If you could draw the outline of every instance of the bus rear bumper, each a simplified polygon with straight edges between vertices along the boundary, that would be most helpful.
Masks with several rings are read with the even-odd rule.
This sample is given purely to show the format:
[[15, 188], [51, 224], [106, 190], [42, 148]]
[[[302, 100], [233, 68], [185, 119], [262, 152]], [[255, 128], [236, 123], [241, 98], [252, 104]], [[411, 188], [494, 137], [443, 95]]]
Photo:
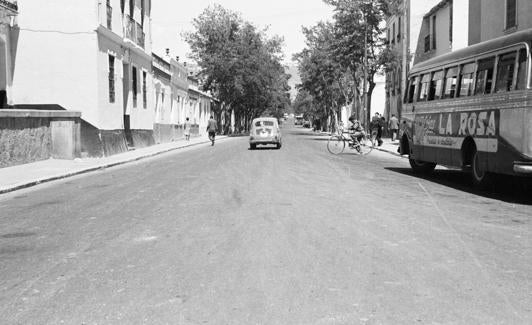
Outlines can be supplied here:
[[514, 166], [513, 169], [516, 174], [523, 175], [532, 175], [532, 162], [514, 162]]

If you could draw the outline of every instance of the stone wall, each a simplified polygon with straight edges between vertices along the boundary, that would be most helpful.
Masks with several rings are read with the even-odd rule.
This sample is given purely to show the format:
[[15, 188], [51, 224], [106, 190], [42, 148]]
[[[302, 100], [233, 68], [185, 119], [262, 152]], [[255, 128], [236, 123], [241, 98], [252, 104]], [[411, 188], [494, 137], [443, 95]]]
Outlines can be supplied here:
[[0, 109], [0, 167], [4, 167], [32, 162], [51, 158], [64, 159], [72, 159], [80, 156], [81, 149], [80, 140], [80, 113], [69, 111], [26, 110], [8, 109]]

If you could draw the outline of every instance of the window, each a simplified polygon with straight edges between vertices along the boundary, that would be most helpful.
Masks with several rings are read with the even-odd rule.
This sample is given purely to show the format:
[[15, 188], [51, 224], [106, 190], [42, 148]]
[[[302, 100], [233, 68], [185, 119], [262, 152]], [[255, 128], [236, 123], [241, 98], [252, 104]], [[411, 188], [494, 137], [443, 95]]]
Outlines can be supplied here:
[[134, 8], [135, 0], [129, 0], [129, 15], [133, 20], [134, 12]]
[[413, 101], [416, 95], [418, 87], [419, 79], [418, 75], [417, 77], [413, 78], [410, 79], [408, 91], [406, 94], [408, 96], [405, 98], [405, 102], [409, 103], [413, 103]]
[[458, 96], [461, 97], [465, 97], [473, 95], [473, 80], [475, 67], [475, 63], [469, 63], [471, 64], [467, 64], [463, 65], [462, 70], [460, 74], [459, 86], [460, 90]]
[[421, 80], [421, 85], [418, 98], [417, 97], [417, 101], [424, 101], [426, 100], [428, 96], [429, 86], [431, 78], [431, 74], [429, 73], [428, 73], [424, 75], [423, 76]]
[[397, 32], [397, 42], [400, 42], [401, 40], [401, 18], [399, 15], [398, 19]]
[[132, 69], [132, 85], [133, 103], [133, 107], [137, 107], [137, 99], [138, 89], [137, 72], [137, 68], [133, 66]]
[[107, 0], [106, 2], [106, 6], [107, 22], [107, 28], [110, 30], [112, 30], [112, 7], [110, 1], [111, 0]]
[[386, 36], [387, 38], [386, 39], [389, 44], [391, 43], [390, 34], [390, 30], [388, 27], [387, 32], [387, 36]]
[[143, 85], [142, 84], [143, 97], [143, 108], [146, 109], [147, 107], [147, 72], [145, 71], [144, 70], [142, 74], [143, 76], [143, 81], [142, 79]]
[[438, 71], [433, 74], [433, 76], [430, 85], [429, 93], [428, 98], [429, 101], [434, 100], [441, 99], [441, 95], [443, 86], [443, 71]]
[[114, 104], [115, 100], [115, 57], [111, 55], [109, 55], [108, 60], [109, 66], [108, 70], [109, 88], [109, 102]]
[[432, 38], [431, 36], [432, 42], [432, 49], [436, 49], [436, 18], [435, 14], [432, 18]]
[[395, 44], [395, 32], [396, 30], [395, 25], [395, 21], [392, 26], [392, 33], [391, 38], [392, 36], [392, 44]]
[[526, 49], [522, 49], [519, 53], [518, 69], [517, 80], [516, 89], [518, 90], [522, 90], [527, 88], [528, 79], [527, 72], [527, 51]]
[[456, 67], [451, 67], [453, 68], [449, 68], [446, 70], [445, 79], [445, 86], [444, 91], [443, 98], [447, 99], [454, 98], [455, 96], [457, 86], [457, 82], [458, 68]]
[[516, 0], [506, 0], [506, 29], [510, 29], [517, 26], [517, 15]]
[[513, 88], [513, 83], [517, 52], [513, 52], [499, 56], [499, 60], [497, 72], [497, 79], [495, 87], [495, 92], [502, 92], [511, 91]]
[[495, 58], [488, 58], [478, 62], [478, 66], [477, 70], [476, 81], [475, 94], [490, 94], [492, 89]]

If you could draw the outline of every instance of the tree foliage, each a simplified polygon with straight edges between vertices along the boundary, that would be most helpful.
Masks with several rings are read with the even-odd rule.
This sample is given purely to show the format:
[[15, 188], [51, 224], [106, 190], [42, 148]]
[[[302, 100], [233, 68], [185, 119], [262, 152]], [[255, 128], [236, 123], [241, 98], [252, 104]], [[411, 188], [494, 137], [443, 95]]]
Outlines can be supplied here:
[[[320, 23], [310, 28], [303, 28], [303, 32], [307, 39], [307, 47], [293, 58], [297, 61], [302, 78], [302, 82], [298, 89], [307, 91], [312, 97], [315, 103], [332, 109], [325, 110], [323, 115], [332, 117], [338, 113], [339, 106], [351, 104], [359, 120], [369, 120], [371, 97], [376, 84], [375, 79], [376, 74], [384, 70], [390, 69], [390, 65], [394, 63], [394, 53], [388, 49], [384, 37], [384, 21], [387, 16], [398, 11], [400, 7], [400, 0], [323, 0], [333, 7], [334, 13], [332, 22]], [[367, 104], [363, 106], [364, 76], [366, 76]]]
[[212, 92], [221, 102], [221, 112], [234, 111], [238, 130], [248, 130], [250, 120], [263, 114], [269, 114], [280, 117], [289, 106], [289, 95], [288, 76], [283, 65], [281, 64], [283, 39], [279, 37], [268, 37], [265, 29], [261, 30], [249, 22], [245, 21], [239, 14], [228, 10], [219, 5], [214, 5], [205, 9], [193, 22], [194, 30], [183, 35], [191, 49], [190, 57], [196, 61], [201, 69], [201, 74], [204, 78], [202, 85], [203, 90]]

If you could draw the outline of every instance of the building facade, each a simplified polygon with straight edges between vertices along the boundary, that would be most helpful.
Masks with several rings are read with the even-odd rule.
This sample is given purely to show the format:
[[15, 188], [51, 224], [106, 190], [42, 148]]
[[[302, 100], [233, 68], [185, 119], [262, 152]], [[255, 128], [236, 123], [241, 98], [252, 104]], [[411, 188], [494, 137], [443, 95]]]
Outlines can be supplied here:
[[171, 78], [172, 74], [170, 61], [162, 56], [152, 54], [152, 64], [154, 100], [154, 123], [153, 127], [154, 133], [154, 138], [156, 143], [161, 143], [171, 141], [173, 140], [173, 125], [171, 119], [171, 111], [173, 107]]
[[0, 0], [0, 109], [13, 104], [12, 96], [13, 74], [16, 62], [15, 57], [17, 49], [18, 35], [19, 30], [17, 25], [18, 5], [16, 0]]
[[60, 0], [44, 3], [39, 0], [26, 0], [20, 4], [22, 13], [19, 17], [20, 30], [13, 86], [13, 101], [18, 105], [59, 105], [62, 109], [81, 111], [83, 120], [82, 127], [82, 150], [93, 157], [127, 151], [129, 146], [143, 147], [154, 143], [153, 136], [154, 115], [150, 109], [154, 100], [152, 95], [151, 16], [151, 0], [94, 0], [82, 1]]
[[390, 48], [395, 52], [397, 59], [395, 67], [386, 73], [386, 93], [385, 116], [388, 120], [393, 113], [400, 118], [402, 109], [402, 102], [406, 86], [408, 74], [413, 65], [439, 55], [446, 53], [468, 46], [469, 42], [469, 35], [463, 32], [469, 28], [469, 0], [404, 0], [395, 14], [387, 18], [387, 38]]
[[469, 40], [469, 44], [471, 45], [492, 39], [522, 30], [532, 28], [532, 1], [528, 0], [468, 0], [469, 8], [469, 14], [471, 23], [468, 28]]

